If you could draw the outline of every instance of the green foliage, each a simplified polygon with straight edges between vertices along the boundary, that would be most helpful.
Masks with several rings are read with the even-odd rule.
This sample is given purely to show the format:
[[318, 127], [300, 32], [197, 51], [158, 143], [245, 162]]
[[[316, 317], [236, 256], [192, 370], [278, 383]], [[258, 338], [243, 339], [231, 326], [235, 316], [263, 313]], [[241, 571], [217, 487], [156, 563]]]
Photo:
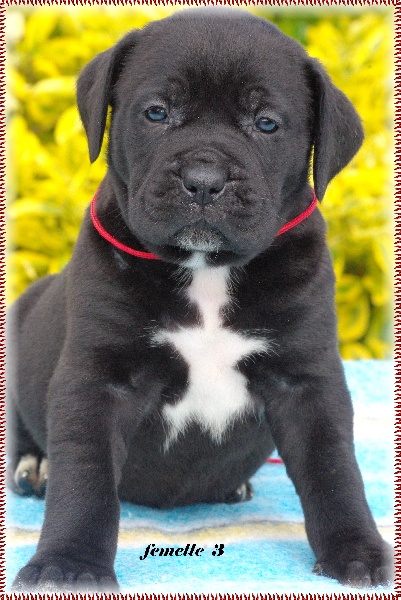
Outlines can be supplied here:
[[307, 46], [310, 54], [321, 59], [334, 81], [346, 94], [356, 107], [362, 119], [366, 136], [363, 147], [349, 166], [332, 181], [322, 205], [322, 211], [328, 223], [328, 241], [333, 256], [337, 280], [337, 309], [341, 350], [344, 358], [383, 358], [391, 354], [391, 312], [392, 295], [390, 281], [393, 259], [393, 243], [391, 230], [393, 186], [391, 169], [393, 160], [392, 115], [391, 28], [387, 15], [366, 11], [357, 20], [344, 15], [333, 22], [324, 20], [307, 30]]
[[[111, 46], [131, 28], [144, 26], [149, 20], [165, 17], [175, 11], [176, 7], [139, 6], [135, 8], [86, 6], [82, 8], [8, 8], [7, 15], [8, 134], [7, 177], [9, 207], [7, 215], [9, 236], [8, 253], [7, 299], [11, 302], [31, 283], [45, 274], [58, 272], [69, 260], [84, 211], [105, 172], [105, 149], [96, 164], [90, 165], [85, 137], [75, 105], [75, 82], [77, 73], [96, 54]], [[322, 61], [336, 84], [346, 93], [362, 116], [366, 134], [365, 144], [350, 166], [332, 182], [322, 205], [322, 210], [328, 223], [328, 239], [333, 257], [337, 279], [337, 305], [341, 351], [345, 358], [382, 358], [390, 355], [391, 305], [392, 233], [390, 228], [392, 188], [391, 167], [393, 156], [391, 120], [391, 25], [388, 11], [367, 10], [352, 12], [302, 11], [253, 8], [254, 12], [271, 19], [284, 31], [306, 45], [308, 52]]]

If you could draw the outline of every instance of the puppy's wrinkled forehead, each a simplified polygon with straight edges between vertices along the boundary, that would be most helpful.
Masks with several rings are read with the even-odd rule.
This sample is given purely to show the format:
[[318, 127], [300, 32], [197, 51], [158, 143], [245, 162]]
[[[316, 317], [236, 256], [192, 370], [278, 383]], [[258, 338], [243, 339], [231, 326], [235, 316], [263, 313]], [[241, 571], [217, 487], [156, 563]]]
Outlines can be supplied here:
[[241, 99], [241, 95], [246, 95], [252, 90], [260, 88], [274, 93], [277, 89], [282, 94], [294, 94], [297, 81], [302, 88], [306, 86], [301, 65], [305, 63], [306, 54], [300, 45], [280, 32], [274, 25], [242, 12], [240, 17], [228, 15], [223, 16], [199, 15], [175, 17], [151, 24], [142, 31], [137, 44], [126, 58], [123, 69], [125, 77], [120, 78], [122, 91], [126, 98], [141, 86], [142, 93], [165, 92], [171, 100], [212, 102], [218, 99]]

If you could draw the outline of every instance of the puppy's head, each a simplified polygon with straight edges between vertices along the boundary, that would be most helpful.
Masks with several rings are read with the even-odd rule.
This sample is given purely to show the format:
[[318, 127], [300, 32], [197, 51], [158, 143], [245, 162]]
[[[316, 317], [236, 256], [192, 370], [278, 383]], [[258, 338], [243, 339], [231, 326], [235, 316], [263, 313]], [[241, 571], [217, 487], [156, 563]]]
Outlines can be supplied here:
[[109, 171], [125, 222], [144, 247], [169, 260], [185, 261], [195, 252], [203, 252], [210, 263], [244, 264], [267, 248], [283, 224], [303, 209], [296, 204], [307, 188], [311, 151], [314, 146], [313, 172], [316, 194], [321, 201], [329, 181], [349, 162], [360, 146], [363, 136], [360, 121], [350, 102], [332, 83], [320, 64], [307, 56], [302, 47], [265, 20], [237, 11], [197, 11], [184, 12], [147, 26], [144, 30], [131, 32], [114, 47], [96, 57], [83, 71], [78, 81], [78, 105], [88, 138], [91, 161], [95, 160], [100, 152], [105, 126], [108, 106], [113, 107], [108, 153]]

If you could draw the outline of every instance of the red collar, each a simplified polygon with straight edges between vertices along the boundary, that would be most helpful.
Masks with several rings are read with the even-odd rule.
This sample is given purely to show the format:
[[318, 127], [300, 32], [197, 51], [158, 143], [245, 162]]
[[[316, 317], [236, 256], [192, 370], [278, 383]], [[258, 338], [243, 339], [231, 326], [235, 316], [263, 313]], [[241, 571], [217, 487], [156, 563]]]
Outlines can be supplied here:
[[[117, 248], [131, 255], [141, 258], [155, 260], [159, 260], [158, 256], [149, 252], [136, 250], [125, 245], [120, 242], [107, 232], [101, 224], [96, 213], [96, 203], [98, 192], [97, 191], [91, 202], [90, 209], [90, 213], [93, 224], [95, 228], [101, 236]], [[311, 203], [306, 210], [305, 210], [296, 217], [284, 225], [277, 234], [278, 236], [293, 228], [310, 216], [316, 207], [318, 201], [315, 192], [313, 192], [313, 198]]]

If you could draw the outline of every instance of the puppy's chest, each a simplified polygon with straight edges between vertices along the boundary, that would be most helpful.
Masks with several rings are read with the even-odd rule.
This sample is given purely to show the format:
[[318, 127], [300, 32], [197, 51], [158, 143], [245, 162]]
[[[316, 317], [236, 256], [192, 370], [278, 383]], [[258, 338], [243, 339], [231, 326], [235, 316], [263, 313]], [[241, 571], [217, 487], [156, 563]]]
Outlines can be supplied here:
[[253, 410], [253, 404], [248, 391], [246, 378], [237, 368], [238, 363], [247, 357], [267, 352], [269, 347], [268, 340], [261, 337], [254, 337], [235, 331], [224, 325], [224, 313], [229, 309], [233, 299], [230, 293], [230, 272], [228, 267], [194, 269], [191, 282], [184, 294], [186, 302], [195, 306], [198, 312], [198, 324], [194, 326], [160, 330], [153, 335], [153, 343], [160, 345], [167, 344], [173, 347], [188, 366], [188, 382], [183, 396], [174, 404], [165, 404], [162, 410], [162, 417], [167, 425], [166, 449], [191, 423], [196, 423], [218, 443], [222, 441], [225, 432], [232, 422]]

